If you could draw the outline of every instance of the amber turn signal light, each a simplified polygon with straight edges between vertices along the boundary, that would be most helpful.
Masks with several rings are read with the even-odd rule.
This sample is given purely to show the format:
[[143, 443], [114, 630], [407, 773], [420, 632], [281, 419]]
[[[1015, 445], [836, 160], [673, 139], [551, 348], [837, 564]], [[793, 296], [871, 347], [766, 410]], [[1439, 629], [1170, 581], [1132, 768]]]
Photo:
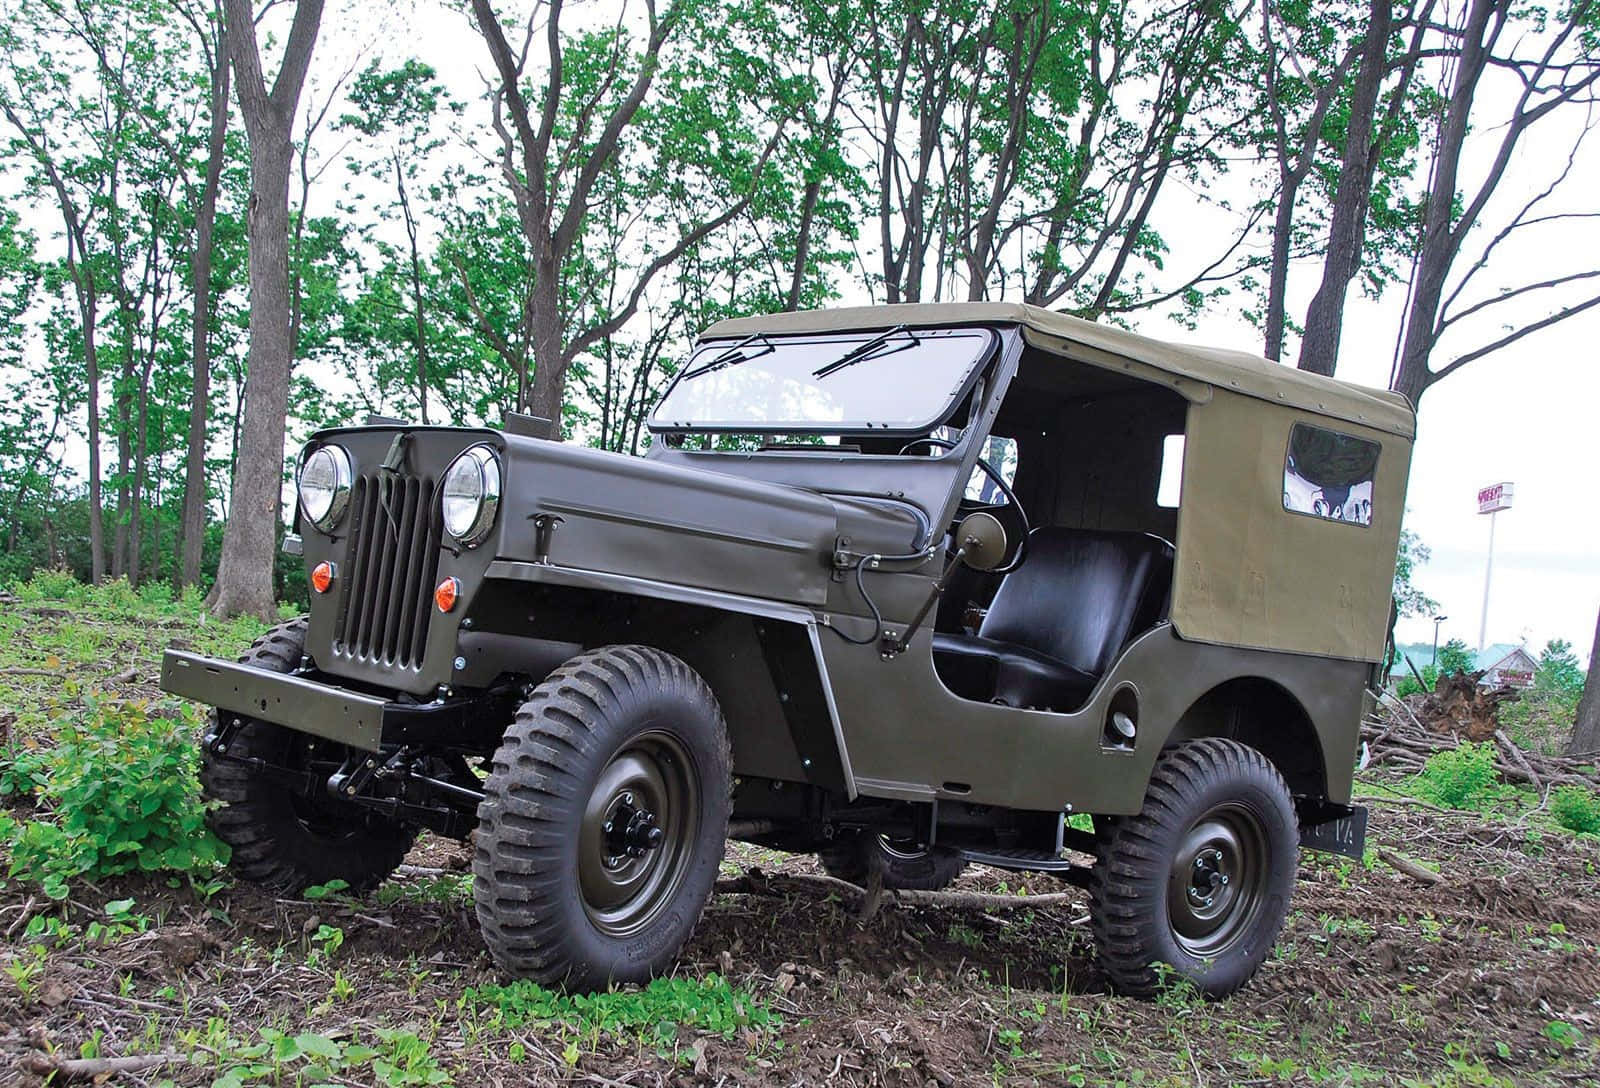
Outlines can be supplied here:
[[335, 568], [332, 563], [325, 561], [318, 564], [311, 572], [310, 581], [314, 590], [320, 594], [328, 592], [335, 578]]
[[460, 593], [461, 586], [459, 580], [454, 577], [447, 577], [439, 583], [434, 592], [434, 599], [437, 607], [443, 613], [448, 613], [454, 608]]

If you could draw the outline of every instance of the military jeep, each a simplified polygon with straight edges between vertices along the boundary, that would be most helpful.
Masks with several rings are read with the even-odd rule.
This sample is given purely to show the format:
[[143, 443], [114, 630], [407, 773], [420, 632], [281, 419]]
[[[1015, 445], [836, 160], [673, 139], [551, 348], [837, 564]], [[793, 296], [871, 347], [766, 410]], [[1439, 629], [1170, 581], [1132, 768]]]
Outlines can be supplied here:
[[504, 972], [581, 990], [644, 979], [670, 968], [708, 900], [728, 838], [819, 856], [830, 873], [861, 885], [938, 889], [971, 863], [1053, 875], [1087, 889], [1099, 960], [1116, 988], [1148, 995], [1169, 971], [1218, 996], [1244, 985], [1268, 953], [1284, 920], [1302, 845], [1360, 855], [1366, 814], [1349, 805], [1360, 722], [1385, 648], [1414, 417], [1406, 401], [1233, 352], [1177, 346], [1023, 305], [959, 304], [846, 309], [727, 320], [703, 333], [649, 420], [650, 450], [643, 459], [547, 440], [541, 421], [510, 416], [503, 430], [421, 427], [386, 421], [317, 433], [299, 457], [296, 537], [312, 589], [309, 616], [270, 631], [237, 664], [169, 651], [162, 686], [217, 710], [203, 741], [203, 784], [239, 875], [286, 891], [339, 879], [360, 890], [387, 878], [423, 829], [473, 843], [476, 908], [488, 950]]

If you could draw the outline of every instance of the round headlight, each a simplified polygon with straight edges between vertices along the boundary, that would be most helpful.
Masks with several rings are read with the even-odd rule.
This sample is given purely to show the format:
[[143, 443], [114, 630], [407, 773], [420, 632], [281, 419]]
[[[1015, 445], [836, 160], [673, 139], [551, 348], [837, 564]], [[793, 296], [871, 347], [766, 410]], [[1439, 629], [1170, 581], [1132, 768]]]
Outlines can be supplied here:
[[348, 503], [353, 476], [349, 455], [340, 446], [327, 445], [316, 448], [306, 459], [299, 474], [299, 502], [305, 517], [318, 529], [327, 531], [336, 524]]
[[500, 496], [501, 479], [499, 461], [493, 449], [486, 445], [475, 445], [462, 452], [446, 470], [441, 487], [441, 511], [445, 530], [454, 538], [469, 548], [483, 541], [494, 524]]

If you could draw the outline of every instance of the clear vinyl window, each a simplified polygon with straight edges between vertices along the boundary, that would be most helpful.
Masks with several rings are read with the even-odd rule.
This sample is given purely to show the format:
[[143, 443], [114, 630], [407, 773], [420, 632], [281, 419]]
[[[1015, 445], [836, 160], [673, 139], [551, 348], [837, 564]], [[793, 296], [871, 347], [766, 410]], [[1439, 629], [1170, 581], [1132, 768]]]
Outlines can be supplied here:
[[1368, 526], [1372, 520], [1373, 484], [1380, 447], [1377, 442], [1303, 423], [1297, 423], [1291, 428], [1284, 471], [1283, 504], [1285, 510], [1330, 520]]

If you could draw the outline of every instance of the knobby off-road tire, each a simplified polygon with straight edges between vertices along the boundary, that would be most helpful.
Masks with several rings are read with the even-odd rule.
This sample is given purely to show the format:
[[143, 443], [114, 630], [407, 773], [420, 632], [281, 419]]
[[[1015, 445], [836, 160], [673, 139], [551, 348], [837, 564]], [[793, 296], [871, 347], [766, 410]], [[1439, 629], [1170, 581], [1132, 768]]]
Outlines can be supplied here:
[[1290, 792], [1276, 769], [1259, 751], [1231, 740], [1208, 738], [1170, 748], [1158, 759], [1140, 814], [1107, 821], [1091, 886], [1091, 919], [1100, 962], [1114, 988], [1132, 996], [1152, 996], [1162, 985], [1162, 964], [1209, 996], [1226, 996], [1246, 984], [1271, 950], [1287, 913], [1298, 861], [1298, 826]]
[[651, 647], [622, 645], [583, 652], [550, 674], [520, 708], [493, 760], [479, 812], [474, 865], [477, 915], [491, 956], [505, 972], [581, 992], [650, 978], [669, 968], [704, 910], [723, 855], [730, 807], [730, 760], [726, 727], [719, 705], [703, 679], [680, 659]]
[[859, 833], [841, 836], [819, 854], [819, 860], [829, 875], [865, 888], [874, 872], [882, 873], [882, 886], [889, 889], [939, 891], [952, 883], [965, 867], [965, 861], [953, 851], [945, 848], [917, 849], [909, 844], [895, 844], [876, 834]]
[[[240, 761], [253, 757], [282, 766], [297, 766], [315, 743], [331, 750], [333, 760], [341, 760], [343, 748], [272, 723], [246, 718], [226, 752], [216, 757], [202, 749], [200, 781], [205, 798], [222, 803], [206, 815], [212, 831], [231, 848], [230, 865], [243, 879], [277, 890], [296, 894], [307, 887], [342, 879], [356, 892], [370, 889], [385, 880], [403, 860], [417, 833], [331, 799], [301, 797]], [[264, 671], [287, 673], [299, 666], [304, 650], [306, 620], [302, 618], [274, 627], [256, 641], [238, 661]]]

